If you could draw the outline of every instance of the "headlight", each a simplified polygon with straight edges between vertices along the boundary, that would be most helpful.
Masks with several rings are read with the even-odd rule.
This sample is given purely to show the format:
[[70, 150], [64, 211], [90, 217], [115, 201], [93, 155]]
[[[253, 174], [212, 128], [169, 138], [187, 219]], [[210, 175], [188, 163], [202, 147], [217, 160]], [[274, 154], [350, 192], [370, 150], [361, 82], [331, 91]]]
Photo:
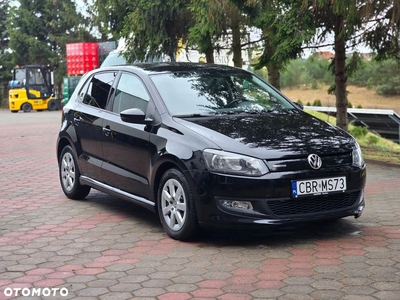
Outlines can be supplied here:
[[356, 142], [355, 148], [353, 150], [352, 155], [353, 165], [357, 167], [361, 167], [365, 164], [364, 163], [362, 152], [360, 147], [358, 143]]
[[262, 160], [251, 157], [246, 156], [233, 153], [209, 149], [203, 151], [206, 162], [208, 168], [211, 172], [231, 174], [235, 175], [254, 176], [260, 176], [265, 174], [269, 171], [266, 165]]

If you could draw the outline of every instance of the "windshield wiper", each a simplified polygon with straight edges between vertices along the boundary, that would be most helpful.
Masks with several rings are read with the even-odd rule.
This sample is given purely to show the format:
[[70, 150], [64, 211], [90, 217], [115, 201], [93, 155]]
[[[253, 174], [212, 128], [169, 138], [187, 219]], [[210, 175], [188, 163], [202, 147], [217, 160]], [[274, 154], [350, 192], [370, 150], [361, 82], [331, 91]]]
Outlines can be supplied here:
[[189, 114], [177, 115], [173, 115], [173, 117], [184, 118], [188, 118], [205, 117], [209, 117], [214, 115], [207, 114], [193, 113], [194, 114]]
[[264, 108], [260, 110], [256, 109], [252, 109], [254, 110], [249, 109], [237, 111], [237, 113], [241, 113], [254, 114], [259, 114], [266, 113], [274, 111], [273, 110], [269, 108]]

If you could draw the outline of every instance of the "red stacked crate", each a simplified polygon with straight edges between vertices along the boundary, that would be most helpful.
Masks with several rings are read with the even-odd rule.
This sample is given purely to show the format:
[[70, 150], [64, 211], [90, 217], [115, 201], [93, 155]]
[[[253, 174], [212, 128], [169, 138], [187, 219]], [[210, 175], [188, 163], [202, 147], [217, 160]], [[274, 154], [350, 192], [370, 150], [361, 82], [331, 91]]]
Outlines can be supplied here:
[[99, 67], [99, 61], [98, 44], [91, 42], [86, 42], [84, 43], [72, 43], [66, 45], [66, 50], [67, 72], [68, 76], [72, 76], [81, 75], [98, 67]]

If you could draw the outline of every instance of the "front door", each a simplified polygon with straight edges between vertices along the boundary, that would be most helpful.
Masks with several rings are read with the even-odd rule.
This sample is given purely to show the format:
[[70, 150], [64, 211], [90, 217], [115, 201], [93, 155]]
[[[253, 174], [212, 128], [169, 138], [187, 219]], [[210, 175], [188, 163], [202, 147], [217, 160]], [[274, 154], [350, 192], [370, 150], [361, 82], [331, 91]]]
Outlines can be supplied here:
[[149, 175], [149, 140], [150, 134], [146, 129], [146, 125], [125, 123], [120, 118], [120, 112], [130, 108], [138, 108], [146, 113], [150, 97], [146, 88], [140, 78], [130, 73], [122, 73], [116, 89], [112, 107], [106, 112], [103, 122], [103, 147], [104, 163], [102, 167], [103, 171], [103, 177], [106, 183], [129, 193], [149, 199], [149, 183], [148, 179]]

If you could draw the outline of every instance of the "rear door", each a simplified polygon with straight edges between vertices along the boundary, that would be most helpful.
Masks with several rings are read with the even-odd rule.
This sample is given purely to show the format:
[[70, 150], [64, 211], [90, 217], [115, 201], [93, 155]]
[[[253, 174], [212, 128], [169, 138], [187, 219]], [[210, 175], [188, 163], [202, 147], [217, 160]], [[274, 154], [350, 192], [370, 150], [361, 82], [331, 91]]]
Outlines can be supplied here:
[[101, 72], [94, 75], [87, 81], [78, 95], [79, 99], [78, 104], [74, 109], [73, 123], [77, 134], [77, 150], [81, 174], [102, 182], [102, 176], [101, 167], [103, 159], [102, 143], [103, 133], [103, 129], [102, 124], [106, 105], [109, 97], [112, 92], [112, 86], [117, 73], [115, 72]]
[[147, 198], [149, 197], [149, 183], [148, 179], [149, 169], [149, 138], [150, 134], [146, 125], [138, 124], [134, 124], [123, 122], [120, 117], [120, 112], [130, 108], [137, 108], [146, 113], [150, 99], [149, 93], [144, 83], [139, 77], [132, 73], [126, 72], [122, 72], [116, 87], [114, 97], [111, 102], [112, 104], [104, 116], [103, 125], [103, 153], [105, 161], [102, 168], [104, 181], [112, 186], [135, 195]]

